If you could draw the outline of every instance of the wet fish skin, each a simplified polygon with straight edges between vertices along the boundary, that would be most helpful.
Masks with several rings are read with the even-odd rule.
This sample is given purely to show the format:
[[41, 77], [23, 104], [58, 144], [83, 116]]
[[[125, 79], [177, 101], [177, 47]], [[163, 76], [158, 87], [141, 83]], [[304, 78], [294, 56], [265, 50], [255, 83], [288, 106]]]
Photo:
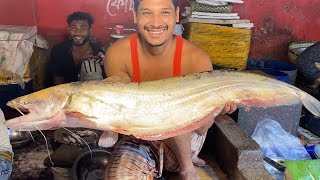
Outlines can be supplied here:
[[16, 99], [7, 103], [10, 107], [29, 110], [30, 114], [7, 121], [6, 125], [10, 128], [18, 130], [43, 130], [61, 127], [83, 127], [102, 130], [109, 130], [128, 135], [133, 135], [144, 140], [158, 140], [168, 138], [194, 130], [202, 126], [210, 119], [218, 115], [228, 101], [235, 101], [238, 106], [249, 106], [266, 107], [295, 104], [300, 102], [316, 116], [320, 116], [320, 102], [305, 92], [289, 84], [257, 74], [231, 71], [214, 71], [210, 73], [200, 73], [161, 80], [137, 83], [112, 83], [105, 81], [93, 81], [64, 84], [46, 89]]

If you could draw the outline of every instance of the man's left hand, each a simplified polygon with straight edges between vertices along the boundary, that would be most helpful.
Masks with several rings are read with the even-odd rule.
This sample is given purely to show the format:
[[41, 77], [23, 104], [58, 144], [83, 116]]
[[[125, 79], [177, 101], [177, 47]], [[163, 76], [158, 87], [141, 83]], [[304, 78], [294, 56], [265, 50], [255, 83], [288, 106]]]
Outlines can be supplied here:
[[224, 108], [221, 113], [222, 114], [227, 114], [225, 113], [229, 114], [233, 113], [237, 108], [237, 104], [233, 101], [230, 101], [226, 103]]

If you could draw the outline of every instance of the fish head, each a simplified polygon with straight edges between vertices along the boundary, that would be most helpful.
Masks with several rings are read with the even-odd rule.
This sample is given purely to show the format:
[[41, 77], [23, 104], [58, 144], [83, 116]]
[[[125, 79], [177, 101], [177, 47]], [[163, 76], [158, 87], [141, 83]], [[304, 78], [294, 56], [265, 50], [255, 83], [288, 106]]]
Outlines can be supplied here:
[[49, 113], [53, 112], [53, 113], [64, 108], [68, 102], [70, 95], [69, 91], [66, 90], [62, 88], [58, 88], [59, 86], [55, 87], [49, 88], [42, 90], [23, 96], [19, 97], [8, 102], [7, 105], [11, 107], [12, 108], [26, 112], [44, 112]]
[[57, 119], [57, 114], [63, 113], [63, 110], [68, 103], [70, 98], [70, 91], [62, 86], [56, 86], [42, 90], [23, 96], [19, 97], [8, 102], [7, 105], [14, 109], [19, 111], [24, 115], [19, 117], [8, 120], [6, 124], [8, 128], [19, 130], [26, 130], [30, 131], [35, 130], [43, 130], [52, 129], [52, 127], [57, 126], [59, 120], [60, 122], [64, 119], [61, 115]]

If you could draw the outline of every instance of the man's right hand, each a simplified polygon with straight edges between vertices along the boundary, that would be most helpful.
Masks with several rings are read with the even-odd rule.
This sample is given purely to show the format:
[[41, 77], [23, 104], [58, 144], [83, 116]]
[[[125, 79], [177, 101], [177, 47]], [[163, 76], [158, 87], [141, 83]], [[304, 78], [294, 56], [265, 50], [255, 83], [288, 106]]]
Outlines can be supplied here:
[[228, 101], [230, 102], [227, 102], [224, 108], [220, 114], [230, 114], [234, 112], [237, 108], [237, 104], [234, 102], [232, 101]]

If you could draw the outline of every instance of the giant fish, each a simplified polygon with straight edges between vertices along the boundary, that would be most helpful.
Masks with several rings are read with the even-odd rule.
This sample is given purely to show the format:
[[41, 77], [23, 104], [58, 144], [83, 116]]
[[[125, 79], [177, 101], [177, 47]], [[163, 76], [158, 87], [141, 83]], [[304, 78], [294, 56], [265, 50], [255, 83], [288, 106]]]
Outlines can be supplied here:
[[216, 117], [223, 109], [227, 102], [234, 101], [238, 107], [267, 107], [296, 104], [301, 102], [313, 115], [320, 116], [320, 102], [310, 95], [292, 85], [258, 74], [235, 71], [213, 71], [208, 73], [199, 73], [160, 80], [136, 83], [109, 82], [105, 80], [69, 83], [52, 87], [9, 101], [7, 105], [18, 110], [28, 112], [28, 114], [6, 121], [7, 127], [17, 130], [26, 131], [55, 129], [61, 127], [82, 127], [107, 131], [109, 130], [127, 135], [132, 135], [143, 140], [161, 140], [182, 134], [196, 129], [207, 123], [208, 119]]

